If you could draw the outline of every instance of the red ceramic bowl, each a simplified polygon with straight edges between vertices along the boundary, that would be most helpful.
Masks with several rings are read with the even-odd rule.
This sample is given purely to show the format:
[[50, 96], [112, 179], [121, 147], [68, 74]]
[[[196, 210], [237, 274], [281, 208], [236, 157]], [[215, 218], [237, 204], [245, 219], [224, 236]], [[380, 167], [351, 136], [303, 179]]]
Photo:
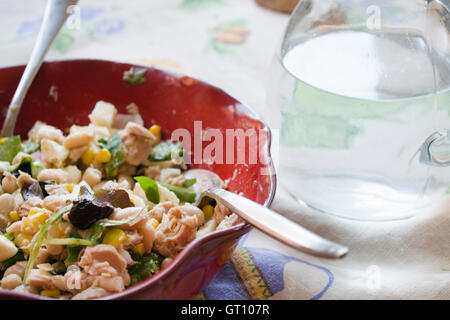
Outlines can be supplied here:
[[[132, 102], [138, 105], [146, 126], [156, 123], [162, 127], [163, 138], [170, 138], [173, 131], [178, 128], [184, 128], [194, 135], [194, 121], [201, 120], [203, 129], [215, 128], [225, 135], [225, 129], [253, 129], [261, 134], [258, 137], [260, 156], [256, 164], [248, 164], [250, 147], [243, 150], [236, 145], [233, 152], [234, 164], [213, 164], [197, 163], [190, 167], [212, 170], [223, 179], [230, 179], [228, 190], [239, 192], [246, 197], [264, 205], [269, 206], [273, 198], [276, 186], [274, 169], [270, 157], [270, 131], [263, 121], [257, 117], [253, 111], [221, 90], [198, 80], [153, 68], [143, 67], [149, 70], [145, 76], [148, 81], [135, 87], [122, 80], [124, 71], [128, 70], [133, 65], [99, 60], [70, 60], [44, 63], [29, 91], [22, 107], [16, 127], [16, 133], [25, 138], [29, 130], [38, 119], [62, 129], [66, 128], [73, 124], [87, 124], [89, 114], [97, 101], [102, 100], [113, 103], [120, 112], [125, 113], [125, 107]], [[219, 272], [230, 257], [240, 237], [252, 229], [249, 224], [241, 222], [231, 228], [211, 233], [190, 243], [168, 266], [150, 278], [122, 292], [106, 297], [106, 299], [186, 299], [200, 293]], [[1, 123], [24, 69], [24, 65], [0, 69], [0, 106], [2, 110]], [[0, 299], [44, 299], [36, 295], [20, 294], [5, 290], [0, 290]], [[247, 161], [238, 164], [237, 157], [245, 151]], [[200, 148], [204, 148], [211, 142], [203, 141]], [[224, 148], [224, 160], [230, 151]]]

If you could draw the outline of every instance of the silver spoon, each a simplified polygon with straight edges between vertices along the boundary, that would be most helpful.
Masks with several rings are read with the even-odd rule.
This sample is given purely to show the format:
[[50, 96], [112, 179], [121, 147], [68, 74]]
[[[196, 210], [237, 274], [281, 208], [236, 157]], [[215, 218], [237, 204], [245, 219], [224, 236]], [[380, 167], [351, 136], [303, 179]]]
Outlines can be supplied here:
[[45, 56], [50, 46], [61, 28], [69, 15], [68, 7], [76, 4], [79, 0], [49, 0], [46, 9], [44, 17], [36, 42], [29, 60], [12, 100], [9, 106], [2, 130], [1, 135], [3, 137], [13, 136], [16, 122], [21, 107], [28, 90], [43, 62]]
[[197, 194], [197, 199], [195, 205], [200, 207], [212, 198], [226, 207], [249, 223], [268, 235], [298, 250], [317, 256], [336, 259], [341, 258], [347, 254], [348, 248], [325, 239], [309, 231], [297, 224], [275, 212], [257, 203], [237, 194], [225, 190], [221, 188], [223, 182], [219, 176], [210, 171], [199, 169], [192, 169], [185, 172], [183, 175], [186, 179], [196, 178], [197, 180], [193, 187]]

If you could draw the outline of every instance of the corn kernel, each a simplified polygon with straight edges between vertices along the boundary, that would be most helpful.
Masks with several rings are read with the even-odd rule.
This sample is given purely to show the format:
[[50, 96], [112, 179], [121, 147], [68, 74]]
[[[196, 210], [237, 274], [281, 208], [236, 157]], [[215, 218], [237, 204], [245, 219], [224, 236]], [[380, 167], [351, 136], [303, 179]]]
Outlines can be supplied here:
[[102, 241], [103, 244], [108, 244], [112, 245], [117, 248], [125, 241], [126, 241], [127, 237], [124, 231], [120, 229], [111, 229], [107, 231], [106, 232]]
[[83, 154], [81, 157], [82, 162], [86, 165], [88, 166], [89, 165], [93, 162], [95, 157], [95, 153], [93, 148], [89, 147]]
[[7, 140], [9, 138], [7, 137], [4, 137], [0, 138], [0, 144]]
[[95, 161], [100, 163], [104, 163], [109, 162], [111, 158], [111, 154], [109, 150], [105, 149], [101, 149], [96, 153], [95, 157]]
[[61, 293], [59, 289], [45, 289], [40, 292], [40, 295], [51, 298], [55, 298], [60, 296]]
[[143, 243], [140, 243], [136, 245], [133, 249], [133, 253], [134, 253], [138, 254], [142, 256], [144, 254], [145, 248]]
[[9, 214], [10, 219], [15, 222], [20, 220], [20, 216], [18, 215], [17, 211], [11, 211]]
[[28, 246], [32, 240], [33, 236], [33, 235], [26, 234], [22, 233], [17, 233], [14, 238], [14, 242], [17, 246], [23, 250], [25, 254], [29, 254]]
[[39, 208], [34, 207], [30, 209], [28, 216], [28, 218], [30, 218], [37, 221], [40, 224], [44, 224], [47, 220], [49, 217], [48, 213], [44, 210]]
[[154, 136], [159, 137], [161, 133], [161, 127], [159, 125], [155, 124], [156, 125], [153, 125], [148, 129], [150, 133], [152, 133]]
[[26, 234], [33, 235], [39, 231], [39, 226], [43, 224], [47, 221], [49, 217], [48, 213], [44, 210], [36, 207], [30, 209], [28, 216], [22, 219], [22, 226], [21, 231]]
[[73, 192], [74, 185], [72, 184], [66, 184], [65, 186], [68, 192], [71, 193]]
[[158, 220], [157, 220], [153, 218], [152, 218], [147, 222], [151, 224], [154, 229], [156, 229], [157, 228], [159, 224]]
[[202, 209], [203, 213], [204, 211], [205, 218], [209, 219], [210, 218], [211, 218], [214, 212], [214, 210], [213, 206], [212, 206], [208, 204], [209, 205], [205, 205]]

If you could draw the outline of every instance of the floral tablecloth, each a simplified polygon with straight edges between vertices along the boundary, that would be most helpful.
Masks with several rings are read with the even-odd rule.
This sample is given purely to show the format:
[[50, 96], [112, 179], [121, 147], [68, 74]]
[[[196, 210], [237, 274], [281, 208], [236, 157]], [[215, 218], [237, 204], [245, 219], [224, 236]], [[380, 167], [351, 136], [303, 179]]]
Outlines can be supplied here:
[[[206, 289], [202, 297], [209, 299], [450, 299], [450, 216], [448, 199], [443, 197], [442, 202], [410, 219], [391, 222], [361, 222], [345, 220], [304, 210], [279, 186], [272, 208], [317, 233], [350, 247], [350, 254], [342, 260], [326, 260], [303, 254], [281, 244], [254, 230], [241, 240], [232, 258], [222, 271]], [[46, 59], [95, 58], [152, 65], [183, 72], [216, 85], [250, 106], [265, 118], [270, 114], [265, 99], [271, 61], [288, 19], [287, 15], [270, 11], [256, 5], [253, 0], [89, 0], [80, 0], [80, 27], [65, 26], [57, 38]], [[38, 32], [46, 0], [2, 0], [0, 4], [0, 67], [26, 63]]]

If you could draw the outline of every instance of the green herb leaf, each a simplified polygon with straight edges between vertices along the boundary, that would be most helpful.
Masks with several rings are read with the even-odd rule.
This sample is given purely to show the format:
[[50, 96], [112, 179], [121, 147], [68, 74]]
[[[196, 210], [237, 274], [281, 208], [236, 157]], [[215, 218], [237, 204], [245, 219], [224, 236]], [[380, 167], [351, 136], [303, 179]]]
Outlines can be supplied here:
[[37, 178], [39, 174], [45, 167], [41, 162], [35, 160], [31, 162], [31, 175], [34, 179], [38, 179]]
[[154, 180], [145, 176], [139, 176], [133, 178], [139, 183], [141, 187], [144, 191], [148, 200], [157, 205], [160, 201], [160, 197], [159, 193], [158, 186]]
[[153, 252], [146, 256], [142, 256], [134, 255], [133, 258], [137, 263], [129, 268], [128, 267], [128, 271], [130, 275], [131, 281], [130, 286], [138, 283], [150, 277], [158, 271], [160, 270], [161, 263], [160, 258], [156, 253]]
[[184, 153], [184, 150], [180, 142], [173, 143], [171, 142], [162, 142], [158, 144], [154, 146], [153, 145], [152, 151], [149, 157], [149, 160], [154, 161], [161, 161], [170, 160], [174, 158], [175, 157], [182, 157]]
[[182, 186], [186, 188], [188, 188], [195, 184], [197, 182], [196, 178], [192, 178], [190, 179], [186, 179], [182, 182]]
[[45, 241], [45, 244], [63, 245], [72, 246], [86, 246], [95, 245], [96, 243], [92, 241], [84, 239], [74, 238], [54, 238]]
[[0, 144], [0, 161], [6, 161], [10, 163], [11, 163], [14, 158], [22, 149], [20, 136], [13, 136], [15, 137], [10, 137], [1, 143]]
[[100, 243], [100, 240], [106, 227], [117, 226], [125, 225], [126, 224], [130, 223], [137, 219], [141, 214], [143, 212], [144, 208], [142, 208], [137, 214], [129, 218], [129, 219], [117, 221], [115, 220], [102, 220], [97, 223], [90, 226], [84, 238], [85, 239], [93, 243], [98, 244]]
[[159, 184], [165, 187], [171, 191], [175, 193], [175, 194], [180, 200], [191, 203], [195, 202], [196, 197], [196, 193], [194, 190], [187, 188], [172, 185], [164, 183]]
[[[83, 248], [83, 246], [77, 246], [67, 245], [67, 254], [68, 252], [67, 258], [63, 261], [66, 263], [73, 263], [78, 261], [79, 254], [80, 252]], [[71, 230], [68, 235], [70, 237], [68, 238], [73, 238], [80, 239], [81, 237], [76, 230]]]
[[98, 138], [98, 143], [104, 148], [106, 148], [106, 146], [108, 142], [105, 138], [100, 138], [99, 140]]
[[119, 134], [114, 134], [107, 140], [103, 139], [99, 139], [99, 142], [102, 147], [110, 151], [111, 157], [110, 161], [105, 164], [105, 169], [107, 177], [112, 177], [115, 169], [125, 162], [125, 160], [121, 149], [122, 147], [122, 142], [121, 138]]
[[100, 243], [100, 240], [104, 231], [105, 227], [97, 223], [90, 226], [84, 238], [90, 241], [97, 243], [97, 244]]
[[45, 224], [40, 226], [40, 230], [31, 248], [23, 279], [23, 282], [25, 285], [30, 272], [34, 266], [38, 253], [41, 247], [44, 243], [48, 232], [49, 227], [58, 221], [62, 219], [62, 216], [66, 213], [70, 211], [72, 205], [71, 204], [62, 208], [57, 212], [50, 217]]
[[24, 152], [30, 154], [35, 152], [39, 150], [40, 150], [40, 145], [37, 143], [33, 141], [28, 141], [26, 144], [25, 149], [24, 147]]
[[10, 172], [17, 175], [19, 170], [25, 172], [29, 174], [36, 180], [38, 175], [45, 167], [42, 163], [36, 160], [35, 160], [30, 156], [25, 156], [20, 163], [15, 165], [10, 168]]
[[106, 219], [101, 221], [100, 220], [98, 224], [103, 227], [120, 226], [131, 223], [137, 219], [141, 214], [143, 212], [144, 208], [142, 208], [138, 213], [131, 217], [127, 219], [123, 220], [110, 220]]
[[132, 85], [139, 85], [146, 82], [148, 80], [145, 78], [145, 74], [146, 74], [148, 70], [144, 68], [133, 68], [133, 67], [129, 69], [130, 70], [124, 72], [123, 76], [123, 80]]
[[9, 232], [2, 235], [7, 239], [11, 241], [13, 241], [15, 237], [13, 232]]

